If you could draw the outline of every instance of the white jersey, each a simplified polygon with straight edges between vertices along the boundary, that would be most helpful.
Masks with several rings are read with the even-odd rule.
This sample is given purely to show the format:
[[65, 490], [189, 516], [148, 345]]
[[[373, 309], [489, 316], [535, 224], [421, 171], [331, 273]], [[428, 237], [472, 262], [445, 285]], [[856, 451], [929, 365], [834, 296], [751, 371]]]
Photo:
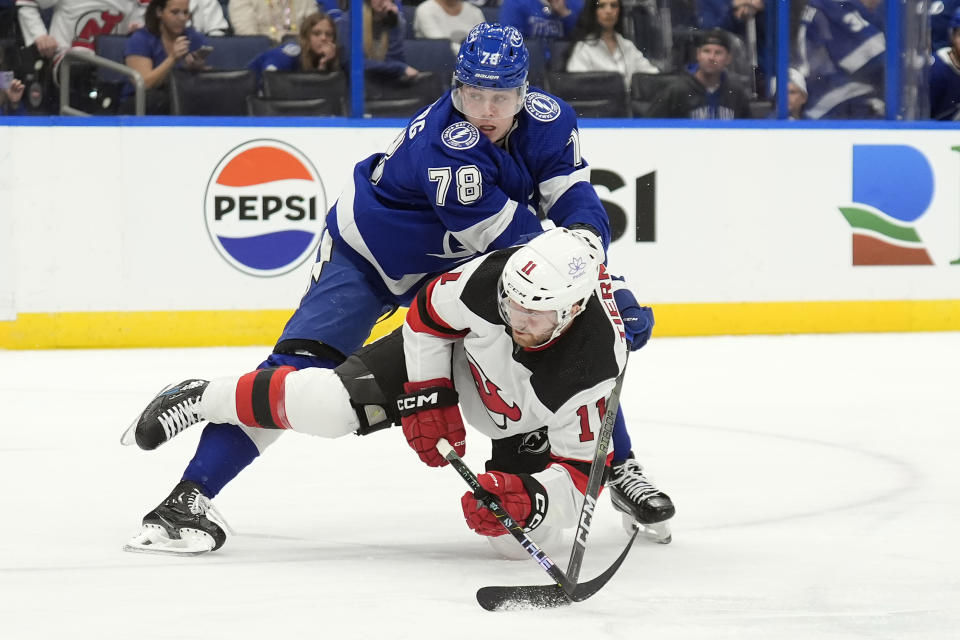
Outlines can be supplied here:
[[32, 44], [38, 36], [47, 33], [38, 10], [55, 7], [48, 33], [58, 42], [58, 57], [71, 47], [78, 47], [93, 50], [95, 38], [99, 35], [128, 33], [131, 26], [144, 26], [143, 15], [150, 0], [17, 0], [18, 15], [27, 45]]
[[552, 463], [546, 470], [532, 475], [548, 490], [551, 504], [547, 519], [559, 528], [573, 526], [586, 484], [589, 462], [593, 459], [608, 397], [626, 361], [626, 345], [609, 275], [603, 270], [597, 287], [585, 309], [562, 335], [543, 347], [531, 349], [518, 348], [498, 310], [497, 285], [503, 267], [516, 248], [477, 258], [456, 270], [439, 276], [420, 291], [407, 316], [402, 332], [408, 380], [415, 381], [452, 377], [466, 422], [489, 438], [501, 439], [547, 427]]
[[[542, 471], [530, 474], [546, 489], [550, 504], [541, 526], [561, 529], [576, 526], [609, 395], [626, 362], [627, 346], [613, 292], [620, 284], [601, 269], [596, 289], [583, 310], [560, 336], [538, 349], [517, 348], [498, 310], [497, 285], [506, 261], [520, 247], [513, 247], [475, 258], [458, 269], [438, 276], [419, 291], [408, 312], [400, 341], [395, 333], [365, 347], [336, 369], [306, 368], [294, 371], [262, 369], [240, 377], [212, 380], [196, 410], [203, 419], [260, 428], [246, 430], [259, 447], [276, 437], [278, 427], [330, 438], [346, 435], [376, 422], [379, 429], [397, 420], [395, 398], [403, 392], [403, 382], [446, 378], [454, 381], [465, 422], [494, 441], [546, 428], [551, 463]], [[369, 424], [362, 425], [357, 414], [364, 412]]]

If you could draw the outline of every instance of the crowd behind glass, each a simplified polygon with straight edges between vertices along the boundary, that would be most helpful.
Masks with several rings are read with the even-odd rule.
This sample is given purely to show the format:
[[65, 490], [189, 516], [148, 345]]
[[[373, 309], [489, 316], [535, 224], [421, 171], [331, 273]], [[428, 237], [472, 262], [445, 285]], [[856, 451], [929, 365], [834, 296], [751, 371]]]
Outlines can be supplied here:
[[[447, 40], [453, 56], [470, 27], [484, 20], [513, 25], [523, 33], [533, 58], [530, 81], [570, 101], [585, 116], [717, 119], [776, 118], [778, 54], [787, 51], [787, 119], [960, 119], [960, 0], [920, 0], [891, 12], [884, 0], [793, 0], [788, 4], [757, 0], [426, 0], [363, 0], [361, 42], [351, 47], [350, 8], [344, 0], [0, 0], [0, 113], [8, 116], [59, 113], [59, 64], [68, 50], [104, 53], [97, 38], [123, 36], [113, 59], [140, 73], [146, 90], [147, 114], [170, 114], [171, 77], [213, 69], [211, 52], [235, 36], [261, 36], [259, 48], [222, 64], [252, 71], [251, 100], [264, 99], [264, 74], [298, 72], [339, 75], [348, 84], [353, 51], [362, 51], [363, 80], [371, 86], [395, 85], [394, 99], [408, 87], [436, 93], [447, 87], [446, 69], [408, 59], [407, 52], [417, 40]], [[132, 113], [133, 86], [127, 81], [103, 82], [104, 74], [91, 65], [75, 73], [69, 100], [93, 114]], [[585, 79], [619, 74], [624, 111], [592, 110], [582, 90], [607, 91]], [[582, 93], [566, 95], [565, 74], [574, 74]], [[788, 24], [788, 47], [777, 42], [779, 19]], [[898, 85], [896, 111], [889, 108], [889, 81]], [[347, 109], [323, 111], [328, 115], [350, 115]], [[775, 15], [780, 6], [789, 6], [788, 16]], [[374, 109], [366, 115], [399, 115]], [[889, 60], [899, 60], [899, 69], [888, 69]], [[888, 46], [898, 48], [896, 57], [888, 55]]]

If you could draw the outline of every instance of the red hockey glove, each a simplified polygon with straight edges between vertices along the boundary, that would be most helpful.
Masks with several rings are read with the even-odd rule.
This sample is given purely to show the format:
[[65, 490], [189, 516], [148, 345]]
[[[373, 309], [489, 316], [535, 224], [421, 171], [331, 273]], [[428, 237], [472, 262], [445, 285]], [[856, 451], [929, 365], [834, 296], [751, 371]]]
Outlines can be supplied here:
[[465, 430], [458, 404], [458, 396], [450, 379], [439, 378], [420, 382], [408, 382], [403, 385], [405, 393], [397, 397], [397, 404], [401, 419], [403, 432], [410, 446], [416, 451], [423, 462], [430, 466], [441, 467], [448, 464], [435, 447], [440, 438], [446, 439], [460, 457], [465, 454]]
[[[528, 474], [516, 475], [494, 471], [477, 476], [481, 487], [491, 494], [507, 512], [526, 532], [535, 529], [542, 521], [546, 514], [548, 503], [546, 491], [540, 482]], [[480, 535], [495, 537], [508, 532], [490, 510], [486, 508], [474, 493], [466, 492], [461, 499], [461, 504], [468, 526]]]

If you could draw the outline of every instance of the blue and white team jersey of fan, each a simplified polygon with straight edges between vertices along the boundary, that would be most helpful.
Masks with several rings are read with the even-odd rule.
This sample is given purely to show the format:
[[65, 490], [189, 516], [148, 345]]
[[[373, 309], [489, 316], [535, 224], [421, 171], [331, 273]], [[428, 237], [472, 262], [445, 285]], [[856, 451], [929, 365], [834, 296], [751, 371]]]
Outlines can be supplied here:
[[810, 0], [803, 13], [798, 38], [801, 61], [800, 69], [806, 79], [809, 98], [805, 111], [807, 117], [814, 119], [836, 117], [875, 117], [883, 115], [880, 97], [884, 71], [883, 61], [886, 44], [884, 35], [883, 8], [871, 12], [858, 0]]
[[933, 57], [933, 62], [930, 68], [930, 76], [929, 81], [930, 93], [931, 118], [937, 120], [947, 120], [960, 121], [960, 67], [952, 60], [949, 47], [945, 47], [938, 50]]
[[499, 11], [498, 20], [501, 24], [513, 26], [519, 30], [525, 39], [557, 39], [569, 36], [575, 28], [579, 16], [584, 6], [583, 0], [567, 0], [566, 4], [571, 13], [564, 18], [553, 13], [548, 4], [540, 0], [504, 0]]
[[509, 246], [542, 230], [539, 215], [562, 227], [585, 222], [600, 232], [605, 248], [610, 242], [608, 217], [589, 180], [589, 168], [581, 153], [575, 113], [568, 104], [539, 90], [531, 88], [510, 132], [500, 146], [492, 142], [454, 109], [449, 92], [414, 118], [385, 152], [372, 155], [355, 166], [353, 177], [327, 216], [327, 226], [339, 250], [371, 265], [398, 303], [405, 306], [429, 275], [445, 272], [478, 255]]
[[302, 50], [300, 45], [296, 43], [287, 43], [264, 52], [255, 58], [247, 67], [256, 71], [258, 75], [265, 71], [295, 71], [300, 70], [300, 58]]

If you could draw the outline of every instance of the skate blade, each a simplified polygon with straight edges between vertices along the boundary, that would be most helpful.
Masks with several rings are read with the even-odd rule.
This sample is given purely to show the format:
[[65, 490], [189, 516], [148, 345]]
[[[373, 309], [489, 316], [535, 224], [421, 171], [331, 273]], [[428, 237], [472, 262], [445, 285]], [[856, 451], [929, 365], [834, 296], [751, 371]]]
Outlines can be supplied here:
[[122, 550], [128, 552], [180, 556], [195, 556], [210, 552], [215, 544], [213, 538], [205, 532], [193, 529], [181, 529], [181, 539], [173, 539], [168, 537], [163, 529], [159, 527], [144, 526], [143, 530], [122, 546]]
[[632, 534], [634, 528], [640, 528], [640, 536], [647, 540], [660, 544], [669, 544], [672, 540], [672, 532], [668, 521], [650, 524], [641, 523], [635, 520], [631, 515], [625, 514], [621, 514], [623, 527], [627, 532]]
[[120, 440], [121, 445], [128, 446], [136, 444], [135, 431], [140, 416], [138, 415], [134, 420], [122, 434]]

